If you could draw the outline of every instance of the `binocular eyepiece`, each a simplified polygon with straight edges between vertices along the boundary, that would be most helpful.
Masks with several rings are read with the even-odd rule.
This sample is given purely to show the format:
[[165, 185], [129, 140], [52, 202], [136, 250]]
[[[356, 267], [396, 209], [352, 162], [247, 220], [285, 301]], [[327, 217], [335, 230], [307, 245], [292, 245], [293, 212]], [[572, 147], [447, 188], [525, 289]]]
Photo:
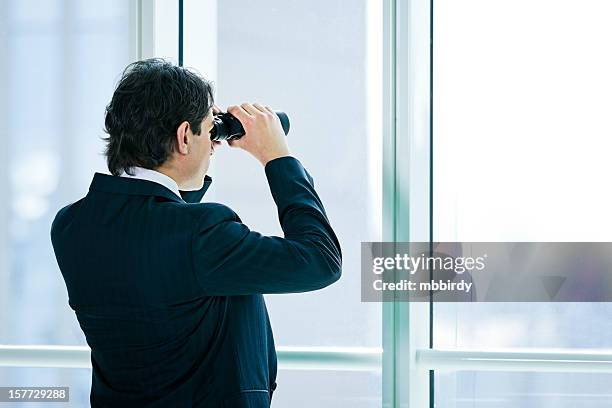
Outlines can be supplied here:
[[[245, 135], [245, 131], [241, 123], [237, 118], [228, 112], [223, 112], [214, 114], [213, 123], [213, 128], [210, 133], [210, 137], [211, 141], [234, 140], [239, 139]], [[290, 127], [289, 119], [285, 112], [278, 111], [273, 111], [279, 118], [285, 134], [286, 136], [288, 134]]]

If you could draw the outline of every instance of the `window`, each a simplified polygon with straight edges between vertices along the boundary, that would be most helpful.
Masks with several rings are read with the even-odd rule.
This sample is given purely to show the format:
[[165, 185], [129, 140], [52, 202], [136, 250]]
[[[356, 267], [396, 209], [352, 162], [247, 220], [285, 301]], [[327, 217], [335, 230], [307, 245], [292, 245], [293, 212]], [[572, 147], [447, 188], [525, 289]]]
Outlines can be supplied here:
[[[214, 9], [195, 3], [185, 3], [185, 65], [197, 68], [205, 75], [214, 75], [217, 104], [224, 110], [228, 105], [259, 101], [277, 110], [288, 112], [291, 122], [291, 130], [288, 136], [290, 149], [312, 176], [343, 249], [343, 278], [335, 284], [317, 292], [265, 296], [277, 347], [330, 347], [349, 350], [357, 348], [380, 349], [382, 328], [381, 304], [360, 302], [360, 242], [381, 240], [381, 191], [382, 179], [380, 118], [381, 112], [380, 38], [379, 5], [363, 0], [351, 2], [322, 0], [289, 2], [224, 0], [216, 2], [216, 27], [190, 27]], [[283, 236], [261, 164], [245, 152], [223, 146], [215, 151], [212, 167], [213, 182], [204, 200], [223, 202], [235, 210], [246, 225], [265, 234]], [[379, 407], [381, 395], [381, 370], [359, 371], [280, 370], [274, 399], [277, 406], [364, 407]]]
[[[612, 169], [608, 157], [612, 144], [608, 136], [612, 130], [607, 112], [612, 85], [609, 74], [612, 64], [609, 53], [602, 52], [612, 32], [606, 18], [612, 11], [609, 2], [593, 0], [578, 3], [545, 1], [490, 2], [477, 0], [457, 1], [439, 0], [434, 4], [434, 241], [611, 241], [612, 219], [606, 216], [612, 202], [612, 194], [604, 186]], [[436, 348], [484, 349], [501, 348], [551, 348], [604, 350], [612, 348], [612, 305], [605, 303], [440, 303], [434, 305], [434, 339]], [[456, 372], [439, 374], [436, 378], [436, 400], [440, 407], [472, 407], [499, 406], [544, 407], [603, 406], [609, 403], [609, 376], [592, 374]]]
[[[67, 306], [66, 289], [55, 260], [49, 237], [49, 226], [57, 210], [68, 202], [78, 199], [87, 191], [93, 171], [105, 171], [101, 138], [105, 104], [109, 101], [118, 75], [129, 60], [129, 28], [130, 4], [120, 0], [101, 3], [85, 1], [26, 1], [8, 0], [0, 3], [0, 18], [4, 35], [0, 36], [2, 102], [0, 112], [0, 139], [2, 143], [0, 166], [0, 184], [3, 193], [0, 208], [0, 344], [86, 344], [73, 312]], [[78, 406], [88, 405], [91, 375], [85, 370], [10, 368], [0, 367], [1, 386], [46, 385], [71, 386], [71, 402]]]
[[[184, 1], [183, 62], [215, 82], [219, 106], [257, 100], [288, 113], [291, 120], [290, 148], [311, 174], [342, 245], [344, 259], [343, 278], [334, 286], [312, 293], [266, 296], [280, 360], [276, 406], [379, 407], [381, 398], [382, 305], [360, 303], [359, 242], [381, 240], [382, 233], [381, 62], [381, 9], [377, 1], [256, 2]], [[85, 1], [71, 2], [58, 0], [39, 3], [15, 1], [4, 2], [0, 8], [9, 33], [0, 49], [8, 63], [0, 76], [5, 94], [1, 137], [3, 141], [19, 140], [16, 153], [1, 162], [0, 182], [10, 199], [0, 203], [0, 215], [10, 227], [0, 229], [0, 276], [1, 326], [12, 329], [0, 332], [0, 343], [18, 345], [86, 345], [81, 329], [67, 303], [66, 290], [53, 255], [48, 228], [58, 208], [85, 195], [94, 171], [105, 172], [103, 133], [104, 109], [123, 68], [133, 59], [157, 56], [178, 60], [179, 2], [143, 1], [93, 3]], [[266, 234], [282, 235], [261, 164], [243, 152], [224, 147], [216, 151], [211, 170], [214, 181], [204, 200], [222, 202], [232, 207], [251, 228]], [[25, 367], [0, 367], [1, 385], [45, 384], [71, 387], [71, 401], [74, 406], [87, 406], [91, 376], [89, 369], [29, 368]], [[356, 356], [357, 364], [346, 364], [346, 355]], [[77, 350], [86, 362], [86, 348]], [[333, 363], [333, 355], [340, 355], [341, 363]]]
[[[106, 171], [101, 140], [104, 108], [123, 67], [132, 60], [156, 56], [178, 61], [181, 37], [183, 65], [196, 68], [216, 85], [218, 106], [256, 100], [288, 113], [291, 120], [290, 148], [311, 174], [341, 241], [344, 258], [343, 279], [328, 288], [310, 293], [266, 296], [280, 362], [276, 406], [359, 407], [539, 407], [609, 406], [610, 398], [612, 309], [608, 303], [361, 303], [360, 298], [360, 242], [375, 241], [610, 241], [612, 222], [605, 214], [612, 201], [607, 185], [610, 124], [607, 113], [612, 58], [605, 51], [612, 30], [607, 22], [612, 6], [603, 0], [576, 3], [541, 0], [508, 2], [431, 0], [288, 1], [193, 0], [173, 1], [141, 0], [103, 2], [52, 0], [41, 2], [9, 0], [0, 4], [0, 20], [7, 35], [0, 36], [0, 88], [0, 141], [11, 148], [0, 149], [0, 187], [6, 194], [0, 204], [0, 344], [17, 345], [19, 353], [0, 345], [0, 385], [70, 385], [73, 406], [88, 404], [90, 382], [89, 355], [81, 329], [67, 303], [66, 290], [52, 252], [48, 228], [57, 209], [85, 194], [94, 171]], [[226, 146], [216, 151], [211, 171], [214, 181], [205, 199], [230, 205], [251, 228], [266, 234], [282, 235], [261, 165], [246, 153]], [[30, 344], [40, 345], [49, 368], [30, 368], [44, 361], [19, 358]], [[45, 345], [75, 345], [69, 350]]]

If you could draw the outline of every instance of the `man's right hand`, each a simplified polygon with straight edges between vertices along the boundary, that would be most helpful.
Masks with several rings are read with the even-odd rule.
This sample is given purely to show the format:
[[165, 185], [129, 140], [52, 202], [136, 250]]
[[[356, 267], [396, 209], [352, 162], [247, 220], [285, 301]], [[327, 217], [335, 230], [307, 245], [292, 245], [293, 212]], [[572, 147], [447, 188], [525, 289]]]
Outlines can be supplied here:
[[243, 103], [239, 106], [229, 106], [227, 111], [237, 118], [241, 123], [245, 131], [245, 135], [239, 139], [228, 141], [229, 146], [240, 148], [250, 153], [265, 166], [270, 161], [280, 157], [289, 156], [290, 154], [285, 135], [278, 117], [269, 107], [258, 104]]

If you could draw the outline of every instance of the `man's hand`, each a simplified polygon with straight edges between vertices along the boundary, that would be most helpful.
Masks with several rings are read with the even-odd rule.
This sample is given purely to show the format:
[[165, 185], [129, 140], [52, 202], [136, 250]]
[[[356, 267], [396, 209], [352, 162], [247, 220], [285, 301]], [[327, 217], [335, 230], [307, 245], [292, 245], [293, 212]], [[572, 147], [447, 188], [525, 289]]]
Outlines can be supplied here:
[[280, 157], [289, 156], [290, 154], [285, 135], [278, 117], [269, 107], [258, 104], [243, 103], [239, 106], [229, 106], [227, 111], [237, 118], [241, 123], [245, 130], [245, 135], [241, 138], [237, 140], [227, 141], [230, 146], [240, 148], [250, 153], [265, 166], [270, 161]]

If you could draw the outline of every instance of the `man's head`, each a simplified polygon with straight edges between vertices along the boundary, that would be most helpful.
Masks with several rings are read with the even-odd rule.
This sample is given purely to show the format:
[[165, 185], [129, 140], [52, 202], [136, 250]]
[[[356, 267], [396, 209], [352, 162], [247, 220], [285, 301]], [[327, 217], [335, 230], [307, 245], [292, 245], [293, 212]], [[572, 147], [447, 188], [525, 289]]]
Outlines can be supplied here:
[[161, 171], [175, 179], [181, 189], [196, 189], [201, 187], [214, 148], [209, 136], [212, 123], [213, 92], [211, 84], [197, 74], [183, 67], [179, 67], [160, 59], [150, 59], [130, 64], [124, 71], [111, 100], [106, 108], [105, 131], [109, 135], [105, 140], [107, 144], [105, 153], [109, 170], [114, 176], [126, 172], [131, 175], [131, 168], [136, 166]]

